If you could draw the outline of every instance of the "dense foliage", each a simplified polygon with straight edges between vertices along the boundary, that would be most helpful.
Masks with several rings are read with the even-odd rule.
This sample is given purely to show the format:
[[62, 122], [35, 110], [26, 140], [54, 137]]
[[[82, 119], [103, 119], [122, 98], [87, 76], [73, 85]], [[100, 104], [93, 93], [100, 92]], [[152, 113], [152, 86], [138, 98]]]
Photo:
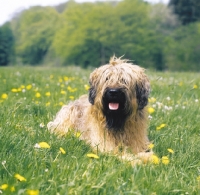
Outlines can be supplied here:
[[[97, 66], [107, 63], [111, 55], [121, 56], [124, 54], [125, 58], [133, 60], [133, 63], [139, 64], [145, 67], [160, 70], [200, 71], [200, 62], [199, 58], [200, 50], [200, 23], [196, 13], [195, 19], [191, 19], [192, 22], [186, 25], [176, 12], [176, 5], [184, 5], [184, 9], [186, 8], [191, 9], [189, 3], [199, 2], [190, 0], [183, 4], [181, 0], [174, 1], [170, 1], [169, 6], [161, 3], [155, 4], [150, 4], [142, 0], [128, 0], [107, 2], [85, 3], [79, 3], [71, 0], [66, 3], [55, 7], [32, 7], [19, 13], [12, 19], [11, 24], [8, 28], [14, 39], [5, 39], [0, 32], [0, 41], [3, 40], [5, 44], [10, 45], [10, 41], [15, 39], [13, 51], [7, 50], [5, 55], [5, 47], [1, 43], [0, 54], [0, 60], [4, 59], [6, 62], [0, 63], [2, 65], [12, 64], [14, 61], [18, 64], [29, 64], [33, 65], [44, 64], [55, 66], [68, 65], [72, 64], [84, 67], [93, 66]], [[183, 16], [185, 12], [181, 12]]]
[[186, 25], [193, 22], [200, 20], [200, 1], [198, 0], [170, 0], [169, 5], [172, 6], [175, 13], [176, 14], [178, 15], [183, 25]]
[[10, 64], [8, 63], [13, 63], [12, 59], [14, 54], [13, 45], [14, 47], [14, 37], [9, 23], [7, 23], [0, 27], [0, 66], [4, 66]]

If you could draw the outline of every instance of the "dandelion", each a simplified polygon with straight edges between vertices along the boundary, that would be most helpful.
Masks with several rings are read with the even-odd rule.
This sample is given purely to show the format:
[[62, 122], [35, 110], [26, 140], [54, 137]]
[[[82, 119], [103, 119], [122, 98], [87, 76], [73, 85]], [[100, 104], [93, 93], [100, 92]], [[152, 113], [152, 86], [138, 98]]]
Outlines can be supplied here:
[[155, 112], [155, 109], [151, 107], [148, 107], [148, 113], [151, 114]]
[[156, 127], [156, 130], [160, 130], [166, 126], [166, 124], [161, 124], [160, 126]]
[[89, 90], [90, 88], [90, 86], [86, 84], [87, 85], [84, 85], [85, 90]]
[[151, 103], [155, 103], [156, 102], [156, 98], [152, 97], [147, 100]]
[[170, 163], [168, 162], [170, 162], [168, 157], [167, 156], [163, 156], [162, 159], [162, 163], [166, 165]]
[[198, 176], [197, 179], [197, 181], [200, 181], [200, 176]]
[[67, 81], [70, 79], [66, 76], [64, 76], [64, 80]]
[[151, 157], [151, 161], [152, 163], [157, 165], [158, 164], [160, 163], [160, 159], [155, 155], [152, 155]]
[[59, 102], [59, 105], [62, 106], [65, 104], [63, 102]]
[[61, 147], [59, 148], [61, 153], [64, 154], [66, 154], [66, 151]]
[[76, 132], [74, 133], [75, 137], [79, 138], [81, 134], [80, 132]]
[[197, 84], [193, 85], [193, 89], [197, 89], [199, 87], [196, 85]]
[[59, 83], [62, 83], [63, 81], [63, 79], [61, 78], [59, 78]]
[[50, 148], [50, 145], [46, 142], [41, 142], [39, 143], [38, 143], [41, 149], [42, 148]]
[[38, 91], [35, 95], [36, 98], [40, 98], [41, 96], [41, 95]]
[[99, 159], [99, 156], [95, 155], [97, 154], [90, 153], [86, 155], [88, 156], [86, 157], [92, 158]]
[[18, 89], [14, 88], [10, 90], [12, 91], [10, 92], [17, 93], [18, 91]]
[[32, 88], [32, 85], [30, 84], [26, 86], [26, 89], [29, 90]]
[[8, 184], [2, 184], [0, 187], [1, 190], [6, 190], [8, 188]]
[[24, 181], [26, 181], [26, 178], [25, 178], [19, 174], [16, 174], [13, 176], [21, 182]]
[[168, 152], [173, 154], [174, 152], [172, 149], [168, 148], [168, 150], [167, 148]]
[[50, 106], [50, 102], [47, 102], [45, 105], [47, 106], [45, 107]]
[[7, 99], [8, 97], [9, 96], [5, 93], [3, 93], [1, 97], [3, 99]]
[[69, 99], [74, 100], [74, 96], [69, 96]]
[[10, 189], [11, 192], [14, 192], [15, 191], [15, 187], [13, 186], [11, 186]]
[[182, 86], [183, 84], [183, 82], [179, 82], [179, 86]]
[[55, 77], [52, 75], [50, 75], [49, 78], [52, 79]]
[[29, 195], [39, 195], [39, 190], [28, 190], [25, 192]]
[[195, 99], [196, 104], [198, 102], [200, 101], [197, 99]]
[[152, 143], [148, 145], [149, 150], [150, 149], [153, 149], [154, 148], [154, 144]]
[[46, 92], [45, 95], [49, 97], [51, 95], [50, 92]]
[[62, 90], [61, 89], [61, 93], [62, 95], [66, 94], [66, 91]]
[[165, 98], [169, 101], [172, 99], [169, 97]]

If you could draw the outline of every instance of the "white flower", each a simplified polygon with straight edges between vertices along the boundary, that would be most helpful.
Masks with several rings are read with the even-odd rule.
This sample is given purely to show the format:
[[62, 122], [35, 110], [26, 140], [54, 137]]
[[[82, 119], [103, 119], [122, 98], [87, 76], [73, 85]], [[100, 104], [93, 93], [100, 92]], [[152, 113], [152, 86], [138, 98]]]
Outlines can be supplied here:
[[169, 97], [165, 98], [169, 101], [172, 99]]
[[195, 102], [198, 102], [200, 100], [196, 99], [195, 98]]
[[39, 144], [37, 142], [34, 146], [34, 148], [41, 148]]
[[150, 119], [154, 118], [150, 115], [148, 117], [148, 119], [152, 120]]
[[45, 127], [44, 123], [40, 123], [39, 127], [40, 125], [40, 129], [41, 128]]
[[2, 160], [2, 165], [5, 165], [6, 164], [6, 160], [4, 160], [3, 162]]

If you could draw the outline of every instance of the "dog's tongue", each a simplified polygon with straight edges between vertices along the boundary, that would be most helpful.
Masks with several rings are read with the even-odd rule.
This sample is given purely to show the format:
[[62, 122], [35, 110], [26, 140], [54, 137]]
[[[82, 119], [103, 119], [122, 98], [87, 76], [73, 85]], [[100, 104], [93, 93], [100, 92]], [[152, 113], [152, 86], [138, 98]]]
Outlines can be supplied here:
[[119, 103], [109, 103], [109, 109], [112, 110], [117, 110], [119, 107]]

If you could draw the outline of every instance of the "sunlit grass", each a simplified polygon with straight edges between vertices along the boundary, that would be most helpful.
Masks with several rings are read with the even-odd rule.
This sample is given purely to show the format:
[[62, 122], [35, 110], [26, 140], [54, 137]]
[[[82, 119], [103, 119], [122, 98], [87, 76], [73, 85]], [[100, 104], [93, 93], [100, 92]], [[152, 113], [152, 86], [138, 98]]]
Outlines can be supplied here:
[[147, 72], [150, 78], [152, 91], [149, 100], [149, 136], [152, 143], [149, 147], [153, 149], [155, 153], [151, 163], [132, 167], [129, 162], [122, 162], [116, 157], [94, 152], [90, 147], [80, 140], [78, 135], [71, 131], [67, 136], [60, 138], [48, 132], [46, 125], [55, 115], [62, 105], [77, 98], [82, 94], [87, 93], [88, 87], [88, 77], [90, 71], [72, 67], [59, 69], [51, 68], [35, 68], [9, 67], [0, 69], [0, 157], [0, 192], [4, 194], [53, 194], [148, 194], [200, 194], [200, 188], [200, 77], [198, 73], [171, 73]]

